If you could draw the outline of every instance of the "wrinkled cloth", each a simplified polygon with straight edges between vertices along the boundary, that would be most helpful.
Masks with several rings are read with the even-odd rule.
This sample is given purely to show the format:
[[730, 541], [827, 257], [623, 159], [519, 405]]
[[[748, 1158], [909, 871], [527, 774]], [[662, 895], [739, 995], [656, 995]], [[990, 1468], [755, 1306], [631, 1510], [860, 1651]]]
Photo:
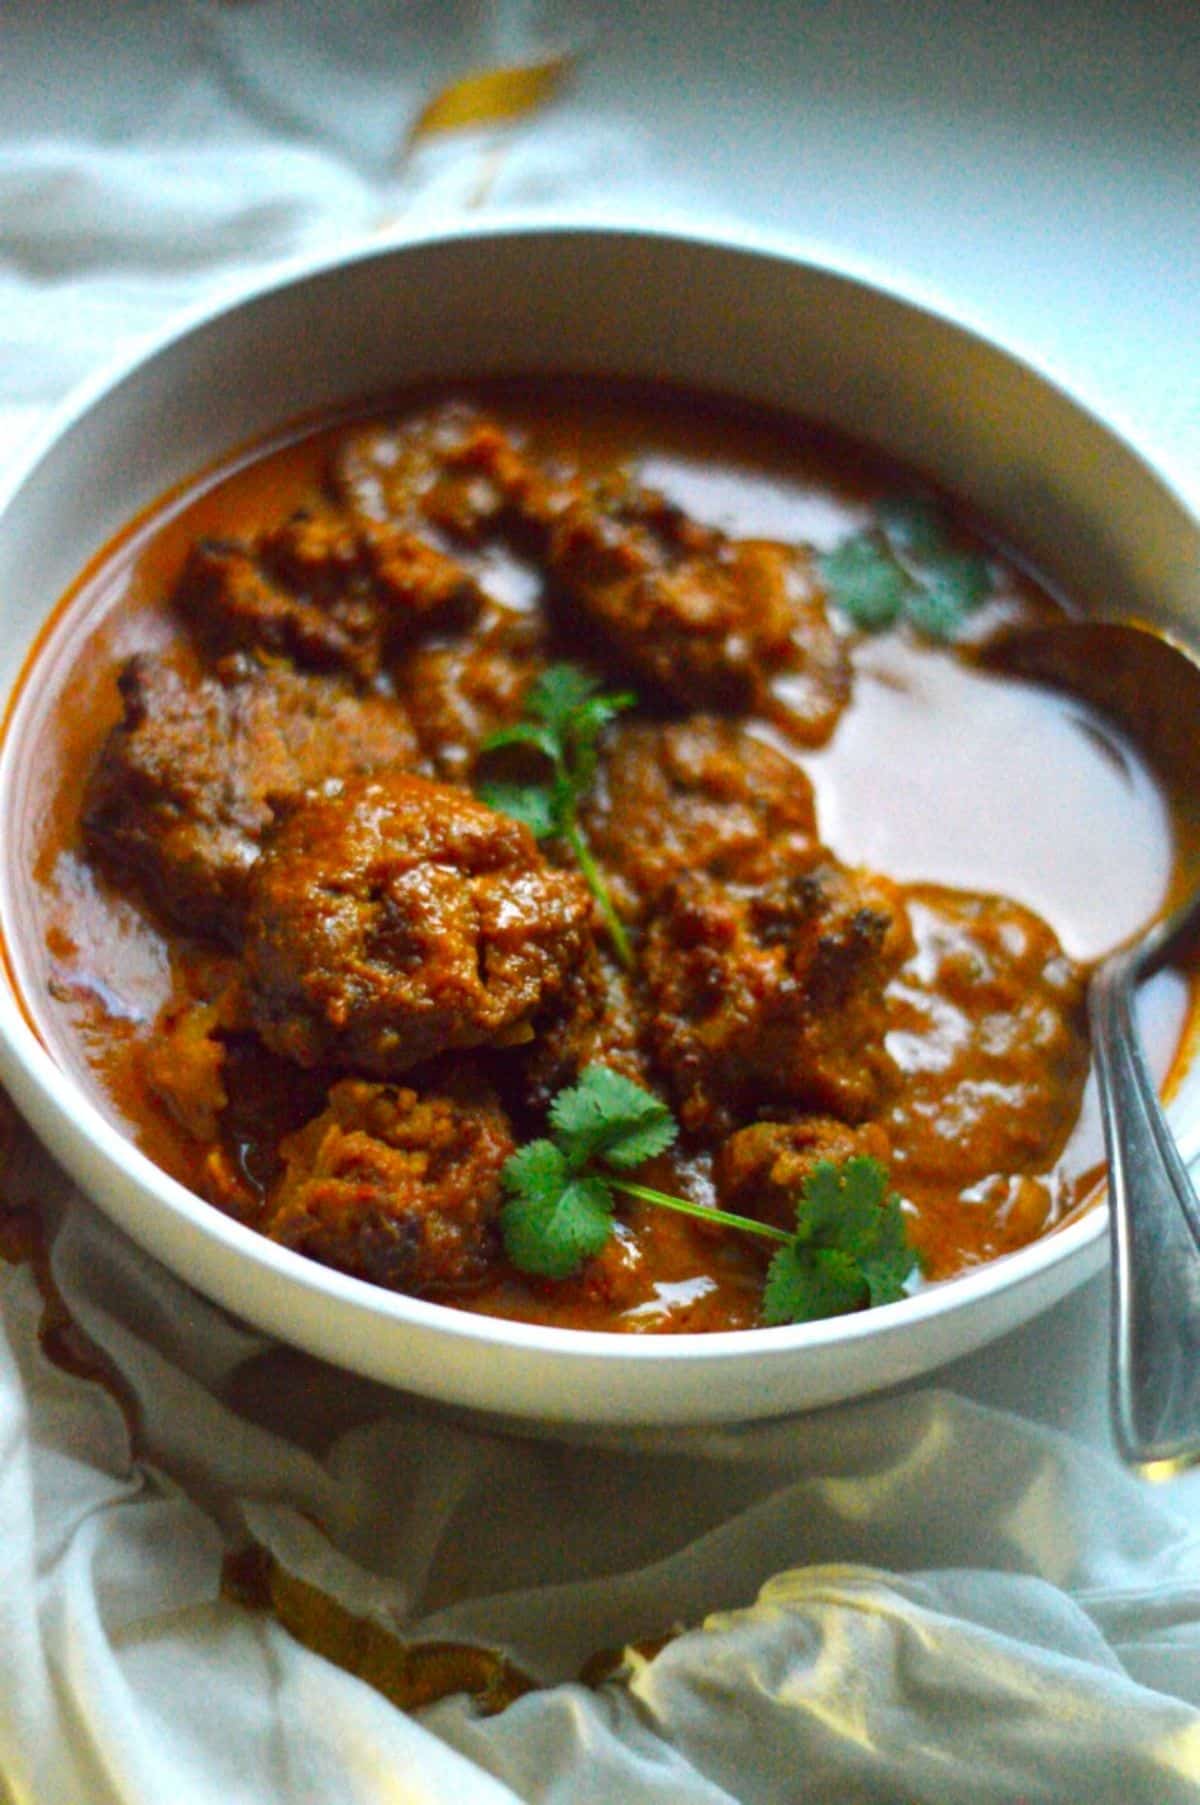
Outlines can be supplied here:
[[[935, 1385], [753, 1429], [541, 1438], [418, 1403], [270, 1343], [157, 1267], [78, 1196], [29, 1138], [19, 1134], [4, 1153], [0, 1198], [41, 1221], [49, 1259], [0, 1262], [0, 1789], [23, 1805], [383, 1805], [383, 1801], [545, 1802], [971, 1801], [1169, 1802], [1200, 1797], [1200, 1494], [1185, 1481], [1155, 1489], [1124, 1474], [1105, 1449]], [[586, 38], [587, 19], [568, 8], [426, 0], [314, 9], [287, 0], [47, 7], [21, 1], [0, 20], [0, 455], [15, 451], [68, 387], [186, 304], [287, 260], [429, 220], [543, 206], [593, 213], [709, 205], [703, 172], [669, 166], [648, 116], [556, 106], [511, 135], [469, 134], [400, 154], [408, 124], [429, 92], [464, 68]], [[401, 1711], [362, 1655], [331, 1660], [230, 1586], [229, 1552], [246, 1547], [392, 1646], [463, 1645], [500, 1653], [530, 1688], [493, 1716], [462, 1690]], [[681, 26], [671, 51], [703, 108], [718, 77]], [[1027, 1358], [1037, 1333], [998, 1345], [995, 1360]], [[1079, 1354], [1078, 1382], [1096, 1383], [1098, 1352]]]
[[[1196, 1798], [1200, 1764], [1200, 1566], [1195, 1529], [1169, 1499], [1068, 1438], [934, 1388], [873, 1400], [780, 1425], [701, 1433], [599, 1432], [573, 1445], [482, 1428], [274, 1346], [191, 1293], [84, 1205], [65, 1203], [53, 1237], [53, 1274], [77, 1327], [122, 1378], [121, 1393], [66, 1373], [42, 1349], [42, 1297], [29, 1264], [0, 1266], [0, 1481], [6, 1530], [0, 1542], [0, 1772], [20, 1800], [154, 1801], [574, 1801], [1027, 1800], [1168, 1801]], [[225, 1552], [251, 1539], [287, 1572], [403, 1641], [500, 1648], [536, 1685], [499, 1715], [486, 1716], [461, 1692], [411, 1714], [221, 1591]], [[62, 1187], [39, 1152], [9, 1162], [8, 1201]], [[623, 1667], [598, 1686], [576, 1677], [600, 1651], [628, 1649]]]

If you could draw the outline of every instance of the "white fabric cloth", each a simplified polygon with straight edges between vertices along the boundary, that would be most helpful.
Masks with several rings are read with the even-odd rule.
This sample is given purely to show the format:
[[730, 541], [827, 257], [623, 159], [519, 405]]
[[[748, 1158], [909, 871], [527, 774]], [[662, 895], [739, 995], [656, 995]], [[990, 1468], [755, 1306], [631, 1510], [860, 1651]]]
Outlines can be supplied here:
[[[876, 1400], [777, 1426], [702, 1434], [605, 1434], [571, 1445], [485, 1431], [279, 1348], [241, 1328], [151, 1263], [88, 1208], [68, 1202], [54, 1234], [54, 1273], [75, 1321], [128, 1388], [124, 1409], [104, 1385], [68, 1376], [40, 1350], [41, 1299], [29, 1265], [0, 1267], [0, 1484], [5, 1532], [0, 1542], [0, 1770], [16, 1799], [112, 1802], [464, 1800], [610, 1801], [963, 1800], [1174, 1801], [1200, 1795], [1200, 1572], [1195, 1531], [1169, 1500], [1068, 1439], [936, 1389]], [[497, 1716], [481, 1717], [461, 1693], [413, 1717], [219, 1591], [223, 1552], [250, 1536], [292, 1574], [407, 1640], [499, 1647], [541, 1685]], [[626, 1674], [595, 1691], [573, 1682], [595, 1652], [672, 1635], [658, 1655], [630, 1654]], [[62, 1187], [38, 1151], [9, 1164], [5, 1196], [43, 1198]]]
[[[423, 1406], [268, 1343], [191, 1293], [114, 1231], [21, 1136], [5, 1156], [0, 1191], [8, 1206], [37, 1205], [53, 1245], [53, 1275], [75, 1324], [108, 1361], [120, 1395], [48, 1358], [39, 1335], [45, 1305], [30, 1262], [0, 1265], [0, 1791], [23, 1805], [296, 1805], [475, 1802], [959, 1801], [1169, 1802], [1200, 1797], [1200, 1565], [1195, 1491], [1143, 1485], [1080, 1441], [934, 1387], [754, 1430], [533, 1440]], [[180, 304], [286, 257], [412, 220], [483, 206], [713, 206], [704, 173], [660, 155], [652, 116], [622, 113], [618, 96], [554, 108], [507, 140], [447, 139], [399, 167], [394, 151], [422, 98], [456, 72], [582, 30], [568, 9], [416, 2], [309, 9], [293, 1], [33, 5], [9, 1], [0, 34], [0, 457], [77, 378]], [[539, 1687], [489, 1718], [460, 1693], [412, 1715], [220, 1590], [224, 1553], [250, 1537], [297, 1578], [402, 1639], [502, 1649]], [[722, 81], [719, 8], [674, 8], [674, 46], [701, 112]], [[590, 1656], [636, 1642], [622, 1675], [596, 1689], [577, 1682]], [[776, 14], [749, 7], [761, 34]]]

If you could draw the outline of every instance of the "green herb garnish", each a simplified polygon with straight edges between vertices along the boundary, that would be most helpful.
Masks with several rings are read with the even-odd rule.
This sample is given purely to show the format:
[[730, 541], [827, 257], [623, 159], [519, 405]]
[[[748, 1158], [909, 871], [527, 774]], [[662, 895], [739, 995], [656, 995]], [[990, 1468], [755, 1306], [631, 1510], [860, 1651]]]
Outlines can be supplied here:
[[768, 1325], [815, 1319], [899, 1300], [916, 1265], [916, 1253], [907, 1241], [899, 1197], [888, 1189], [888, 1171], [874, 1158], [853, 1156], [840, 1165], [825, 1160], [816, 1164], [805, 1180], [797, 1203], [796, 1232], [772, 1259], [764, 1292], [763, 1315]]
[[867, 631], [877, 631], [891, 625], [904, 611], [911, 586], [909, 577], [893, 555], [883, 534], [875, 531], [864, 531], [848, 539], [820, 560], [822, 574], [837, 603], [857, 627]]
[[544, 779], [526, 783], [485, 783], [478, 793], [488, 805], [526, 824], [538, 839], [561, 838], [568, 843], [602, 913], [620, 961], [629, 970], [634, 962], [629, 940], [579, 822], [577, 806], [595, 778], [601, 731], [620, 713], [636, 703], [632, 693], [602, 693], [598, 680], [570, 663], [553, 664], [536, 679], [525, 700], [525, 719], [490, 736], [481, 749], [486, 754], [508, 747], [524, 747], [545, 759], [548, 769]]
[[672, 1145], [678, 1130], [668, 1106], [636, 1084], [603, 1066], [587, 1066], [576, 1086], [558, 1093], [549, 1111], [553, 1138], [530, 1142], [507, 1160], [501, 1179], [510, 1199], [502, 1212], [502, 1227], [508, 1256], [522, 1270], [553, 1278], [567, 1277], [605, 1246], [612, 1231], [614, 1173], [632, 1170]]
[[820, 559], [820, 568], [834, 601], [857, 627], [873, 633], [904, 619], [925, 638], [949, 642], [960, 630], [966, 617], [992, 592], [992, 574], [986, 558], [951, 545], [942, 512], [932, 500], [919, 496], [898, 496], [882, 501], [876, 511], [877, 525], [854, 534]]
[[508, 1196], [500, 1222], [508, 1256], [520, 1270], [553, 1279], [570, 1277], [605, 1247], [612, 1233], [616, 1192], [711, 1223], [779, 1242], [767, 1276], [762, 1315], [769, 1325], [812, 1320], [899, 1299], [917, 1258], [906, 1240], [899, 1197], [889, 1190], [886, 1169], [871, 1157], [852, 1157], [842, 1164], [819, 1161], [800, 1188], [795, 1232], [634, 1183], [626, 1174], [673, 1145], [678, 1129], [668, 1105], [637, 1084], [601, 1066], [591, 1064], [574, 1087], [560, 1092], [550, 1107], [551, 1137], [532, 1141], [509, 1158], [501, 1175]]

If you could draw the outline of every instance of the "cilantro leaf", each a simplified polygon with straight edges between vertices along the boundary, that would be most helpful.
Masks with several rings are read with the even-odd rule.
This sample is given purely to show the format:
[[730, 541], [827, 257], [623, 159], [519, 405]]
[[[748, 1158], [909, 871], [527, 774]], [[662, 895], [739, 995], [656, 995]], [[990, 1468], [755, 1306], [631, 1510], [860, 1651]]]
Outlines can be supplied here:
[[936, 585], [915, 590], [906, 609], [906, 617], [913, 628], [925, 638], [941, 642], [951, 642], [961, 626], [965, 610], [952, 590]]
[[634, 705], [636, 699], [632, 693], [594, 695], [580, 705], [570, 718], [567, 730], [573, 759], [575, 782], [580, 793], [590, 786], [594, 778], [599, 756], [600, 736], [603, 730], [622, 711]]
[[558, 755], [558, 740], [555, 732], [549, 728], [530, 721], [522, 721], [505, 728], [498, 730], [489, 737], [482, 749], [487, 752], [513, 746], [527, 746], [553, 761]]
[[840, 1165], [819, 1161], [807, 1177], [797, 1202], [796, 1235], [773, 1258], [764, 1292], [763, 1315], [767, 1324], [812, 1320], [897, 1300], [904, 1295], [904, 1284], [916, 1266], [916, 1253], [907, 1241], [899, 1196], [889, 1191], [886, 1169], [872, 1157], [853, 1156]]
[[928, 562], [925, 573], [927, 589], [941, 592], [968, 613], [987, 598], [992, 588], [992, 575], [986, 559], [975, 553], [947, 549]]
[[643, 1087], [599, 1064], [588, 1065], [575, 1085], [559, 1092], [548, 1110], [552, 1138], [535, 1139], [509, 1157], [500, 1175], [507, 1198], [500, 1217], [506, 1252], [517, 1269], [553, 1280], [569, 1277], [604, 1249], [613, 1231], [615, 1192], [719, 1226], [769, 1238], [778, 1244], [764, 1286], [762, 1316], [768, 1325], [816, 1320], [899, 1300], [918, 1259], [907, 1240], [900, 1198], [889, 1190], [887, 1170], [873, 1158], [855, 1155], [838, 1164], [820, 1160], [808, 1174], [797, 1200], [795, 1232], [645, 1186], [624, 1175], [668, 1148], [676, 1138], [677, 1126], [668, 1105]]
[[602, 1178], [575, 1176], [560, 1149], [547, 1139], [530, 1143], [509, 1158], [502, 1172], [502, 1184], [510, 1196], [501, 1213], [501, 1227], [507, 1255], [519, 1270], [559, 1280], [570, 1276], [607, 1244], [612, 1228], [612, 1197]]
[[601, 688], [598, 679], [573, 664], [559, 663], [549, 667], [537, 677], [526, 698], [526, 712], [536, 720], [543, 722], [553, 735], [561, 736], [568, 730], [573, 716]]
[[853, 1247], [873, 1247], [887, 1203], [887, 1171], [876, 1159], [854, 1155], [839, 1165], [827, 1160], [817, 1162], [804, 1185], [797, 1206], [797, 1235], [806, 1240], [830, 1240]]
[[558, 831], [552, 797], [542, 786], [501, 783], [482, 784], [479, 792], [480, 798], [493, 809], [523, 823], [538, 840], [553, 837]]
[[570, 1174], [564, 1155], [552, 1141], [542, 1138], [528, 1143], [513, 1154], [506, 1162], [501, 1175], [504, 1189], [514, 1196], [523, 1196], [534, 1202], [541, 1203], [555, 1200], [569, 1179]]
[[602, 694], [598, 679], [576, 666], [564, 662], [550, 666], [538, 676], [525, 697], [526, 719], [492, 734], [481, 747], [483, 755], [518, 746], [546, 760], [547, 776], [537, 781], [517, 784], [493, 782], [480, 786], [482, 800], [526, 824], [538, 839], [560, 838], [569, 845], [606, 922], [618, 957], [628, 970], [634, 961], [628, 937], [580, 825], [577, 806], [595, 778], [601, 732], [618, 714], [636, 703], [632, 693]]
[[842, 1215], [843, 1191], [841, 1173], [837, 1165], [827, 1159], [815, 1163], [806, 1180], [796, 1206], [796, 1237], [800, 1243], [817, 1242], [837, 1235]]
[[860, 1262], [863, 1276], [868, 1288], [870, 1306], [876, 1306], [898, 1301], [905, 1295], [905, 1284], [918, 1265], [917, 1255], [907, 1239], [902, 1211], [898, 1207], [886, 1210], [883, 1224], [879, 1227], [874, 1247]]
[[805, 1248], [794, 1243], [780, 1249], [772, 1258], [764, 1288], [762, 1308], [763, 1321], [769, 1326], [816, 1320], [857, 1311], [864, 1302], [862, 1278], [851, 1256], [830, 1248]]
[[558, 1142], [574, 1170], [597, 1158], [620, 1170], [633, 1169], [671, 1146], [678, 1132], [670, 1110], [663, 1101], [630, 1080], [599, 1064], [588, 1065], [575, 1087], [559, 1093], [550, 1107], [550, 1117]]
[[836, 603], [855, 625], [870, 632], [892, 625], [904, 608], [910, 582], [880, 534], [867, 531], [853, 536], [819, 560], [821, 572]]
[[876, 508], [876, 516], [889, 541], [900, 552], [920, 559], [938, 556], [945, 547], [945, 530], [941, 511], [930, 497], [918, 494], [896, 494], [882, 499]]
[[549, 1278], [568, 1278], [605, 1247], [612, 1231], [613, 1181], [593, 1166], [606, 1163], [617, 1171], [634, 1168], [671, 1144], [678, 1130], [668, 1106], [649, 1091], [603, 1066], [587, 1066], [577, 1085], [557, 1094], [549, 1111], [553, 1139], [537, 1139], [515, 1152], [504, 1164], [500, 1178], [508, 1199], [501, 1212], [501, 1228], [507, 1254], [517, 1269]]
[[932, 498], [920, 495], [898, 495], [881, 499], [876, 509], [877, 526], [852, 535], [818, 561], [832, 598], [854, 625], [866, 631], [878, 631], [903, 618], [916, 631], [930, 640], [950, 641], [957, 635], [969, 614], [992, 592], [993, 580], [988, 559], [975, 552], [962, 550], [951, 541], [942, 508]]
[[580, 704], [571, 717], [569, 723], [569, 731], [579, 745], [595, 742], [600, 731], [623, 711], [635, 705], [637, 697], [631, 692], [595, 694]]

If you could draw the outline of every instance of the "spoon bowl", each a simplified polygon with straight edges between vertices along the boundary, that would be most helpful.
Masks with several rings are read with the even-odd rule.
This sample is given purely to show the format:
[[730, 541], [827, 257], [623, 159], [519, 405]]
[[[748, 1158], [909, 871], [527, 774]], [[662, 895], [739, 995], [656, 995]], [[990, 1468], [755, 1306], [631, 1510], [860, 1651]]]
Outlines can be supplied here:
[[1137, 985], [1200, 934], [1200, 664], [1186, 647], [1137, 622], [1073, 621], [1000, 637], [981, 652], [981, 663], [1076, 695], [1123, 728], [1143, 752], [1164, 787], [1176, 839], [1175, 877], [1163, 910], [1141, 935], [1114, 950], [1094, 971], [1089, 993], [1089, 1011], [1109, 1174], [1109, 1197], [1114, 1245], [1112, 1272], [1111, 1401], [1114, 1432], [1122, 1457], [1134, 1464], [1185, 1463], [1200, 1457], [1200, 1203], [1166, 1119], [1138, 1037], [1133, 1005]]

